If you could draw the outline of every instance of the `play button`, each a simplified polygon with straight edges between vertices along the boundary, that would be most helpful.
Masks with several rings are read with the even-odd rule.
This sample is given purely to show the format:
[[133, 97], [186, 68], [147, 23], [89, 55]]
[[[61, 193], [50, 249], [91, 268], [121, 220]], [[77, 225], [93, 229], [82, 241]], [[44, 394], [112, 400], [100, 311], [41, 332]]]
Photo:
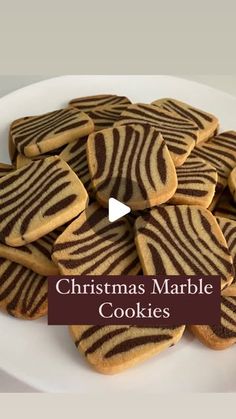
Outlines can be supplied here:
[[109, 198], [108, 207], [108, 217], [110, 222], [113, 222], [128, 214], [131, 210], [129, 206], [126, 205], [118, 200], [114, 198]]

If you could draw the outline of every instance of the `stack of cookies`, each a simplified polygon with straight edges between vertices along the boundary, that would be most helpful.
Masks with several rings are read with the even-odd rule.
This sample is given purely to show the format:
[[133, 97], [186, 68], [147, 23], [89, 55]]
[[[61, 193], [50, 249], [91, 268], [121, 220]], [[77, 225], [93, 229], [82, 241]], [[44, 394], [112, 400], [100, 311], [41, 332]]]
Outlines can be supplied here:
[[[140, 103], [132, 104], [128, 97], [106, 94], [72, 99], [66, 108], [36, 116], [26, 116], [12, 122], [9, 131], [9, 153], [13, 165], [0, 163], [0, 308], [13, 316], [25, 319], [34, 319], [47, 314], [47, 276], [57, 274], [66, 275], [215, 275], [220, 275], [222, 292], [221, 324], [213, 326], [190, 326], [191, 331], [206, 345], [214, 349], [223, 349], [236, 343], [236, 130], [218, 133], [219, 121], [214, 115], [174, 99], [157, 99], [150, 104]], [[184, 325], [160, 327], [75, 325], [69, 328], [76, 346], [94, 368], [102, 373], [115, 373], [176, 344], [181, 338], [185, 329]], [[111, 223], [108, 221], [107, 208], [110, 196], [120, 200], [133, 210], [131, 215]]]

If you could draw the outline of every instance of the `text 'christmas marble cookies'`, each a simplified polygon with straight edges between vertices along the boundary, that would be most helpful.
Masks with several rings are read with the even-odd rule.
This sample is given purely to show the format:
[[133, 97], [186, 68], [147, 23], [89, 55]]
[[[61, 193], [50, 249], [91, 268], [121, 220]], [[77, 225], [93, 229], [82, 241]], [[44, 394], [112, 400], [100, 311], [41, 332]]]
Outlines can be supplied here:
[[18, 152], [27, 156], [28, 157], [33, 157], [56, 149], [74, 140], [79, 137], [85, 136], [93, 131], [94, 125], [92, 119], [86, 114], [77, 110], [77, 109], [71, 107], [51, 112], [37, 116], [31, 116], [19, 119], [12, 123], [10, 129], [10, 136], [16, 147]]
[[157, 129], [162, 135], [167, 145], [175, 165], [177, 167], [182, 165], [188, 156], [198, 140], [199, 130], [197, 125], [187, 118], [183, 118], [163, 109], [153, 105], [144, 104], [138, 103], [140, 104], [131, 105], [122, 113], [118, 121], [113, 125], [115, 126], [135, 124], [149, 124]]
[[87, 140], [87, 136], [82, 138], [78, 139], [71, 143], [67, 145], [63, 151], [58, 155], [65, 161], [66, 161], [71, 168], [77, 175], [83, 184], [88, 193], [92, 193], [92, 189], [89, 171], [87, 160], [86, 150]]
[[218, 217], [223, 217], [228, 218], [234, 220], [236, 220], [236, 206], [232, 196], [228, 188], [229, 187], [226, 187], [223, 192], [218, 201], [214, 209], [214, 215]]
[[5, 177], [0, 179], [0, 222], [1, 226], [0, 235], [0, 241], [10, 246], [21, 246], [44, 236], [75, 217], [87, 207], [88, 196], [84, 187], [76, 175], [65, 162], [58, 157], [50, 157], [43, 160], [33, 162]]
[[47, 300], [47, 293], [48, 287], [46, 278], [33, 272], [33, 271], [16, 263], [0, 257], [0, 309], [15, 317], [32, 320], [38, 318], [47, 314], [48, 307]]
[[178, 184], [177, 190], [169, 202], [175, 204], [198, 205], [202, 206], [206, 208], [209, 206], [214, 196], [218, 177], [216, 169], [202, 159], [195, 156], [190, 155], [182, 166], [176, 169]]
[[231, 194], [233, 198], [234, 202], [236, 202], [236, 168], [234, 168], [231, 172], [228, 178], [228, 187]]
[[211, 205], [209, 209], [213, 209], [223, 191], [227, 184], [229, 174], [236, 165], [236, 131], [228, 131], [218, 135], [205, 143], [196, 147], [192, 152], [192, 155], [199, 157], [203, 159], [214, 167], [217, 171], [218, 175], [218, 179], [216, 189], [216, 193]]
[[159, 327], [149, 326], [151, 327], [131, 326], [85, 326], [70, 326], [71, 334], [76, 346], [80, 352], [84, 355], [86, 359], [98, 372], [106, 374], [112, 374], [117, 373], [163, 351], [164, 350], [176, 344], [182, 337], [185, 327], [181, 326]]
[[36, 241], [20, 247], [13, 247], [0, 243], [0, 256], [7, 259], [11, 261], [22, 265], [28, 268], [41, 275], [47, 276], [52, 275], [57, 275], [59, 272], [58, 268], [52, 260], [51, 257], [53, 244], [60, 233], [56, 231], [54, 231], [45, 236], [41, 238]]
[[202, 142], [207, 140], [217, 133], [217, 129], [219, 124], [218, 118], [211, 114], [180, 101], [172, 98], [163, 98], [152, 102], [152, 104], [160, 107], [174, 114], [191, 120], [198, 126], [199, 130], [199, 134], [197, 142]]
[[133, 231], [131, 226], [127, 220], [123, 218], [112, 223], [109, 222], [107, 210], [101, 207], [97, 203], [93, 203], [74, 221], [70, 225], [57, 240], [54, 246], [53, 255], [53, 259], [58, 266], [61, 274], [74, 275], [136, 275], [140, 270], [140, 266], [134, 242]]
[[1, 163], [0, 164], [0, 178], [1, 178], [7, 175], [15, 170], [15, 167], [9, 164]]
[[104, 206], [108, 206], [109, 197], [115, 198], [125, 203], [133, 209], [144, 209], [167, 201], [175, 193], [177, 185], [177, 180], [175, 168], [169, 152], [162, 137], [157, 130], [149, 125], [138, 125], [134, 126], [122, 126], [101, 131], [89, 136], [87, 146], [87, 155], [92, 184], [95, 191], [97, 200]]
[[149, 214], [138, 218], [135, 224], [136, 234], [135, 239], [140, 260], [145, 275], [219, 275], [221, 278], [221, 283], [222, 289], [233, 281], [233, 269], [232, 258], [230, 254], [223, 234], [214, 216], [207, 210], [199, 206], [191, 206], [181, 205], [179, 206], [165, 206], [152, 209]]
[[217, 216], [217, 221], [221, 229], [226, 240], [227, 245], [231, 255], [233, 259], [234, 275], [234, 279], [232, 283], [222, 291], [222, 295], [227, 296], [236, 296], [236, 221], [224, 218], [218, 217]]
[[197, 338], [204, 344], [212, 349], [218, 350], [222, 350], [227, 348], [236, 343], [236, 297], [221, 297], [221, 324], [215, 325], [194, 325], [190, 326], [190, 329]]

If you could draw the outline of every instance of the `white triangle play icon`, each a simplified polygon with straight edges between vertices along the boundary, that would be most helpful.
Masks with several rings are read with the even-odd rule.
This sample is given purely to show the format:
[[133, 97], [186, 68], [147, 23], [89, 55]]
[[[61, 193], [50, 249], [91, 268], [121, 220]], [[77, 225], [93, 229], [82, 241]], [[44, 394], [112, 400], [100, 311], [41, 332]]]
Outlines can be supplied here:
[[108, 207], [108, 217], [110, 222], [113, 222], [124, 216], [129, 213], [130, 213], [131, 209], [126, 205], [114, 198], [110, 198], [109, 200]]

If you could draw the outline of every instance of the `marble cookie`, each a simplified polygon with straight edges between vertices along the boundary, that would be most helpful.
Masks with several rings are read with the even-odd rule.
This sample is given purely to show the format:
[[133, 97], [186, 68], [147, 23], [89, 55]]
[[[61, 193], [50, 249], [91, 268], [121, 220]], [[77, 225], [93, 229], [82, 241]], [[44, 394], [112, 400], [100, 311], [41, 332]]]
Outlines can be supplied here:
[[30, 320], [36, 319], [47, 314], [48, 307], [47, 298], [47, 292], [48, 290], [46, 277], [44, 277], [35, 273], [31, 270], [16, 263], [10, 261], [4, 258], [0, 258], [0, 309], [15, 317]]
[[103, 130], [89, 136], [87, 146], [87, 156], [92, 185], [96, 194], [97, 200], [104, 206], [108, 206], [109, 197], [115, 198], [125, 203], [133, 209], [137, 210], [146, 208], [163, 203], [170, 199], [176, 191], [177, 183], [176, 171], [168, 150], [164, 142], [162, 137], [157, 130], [149, 125], [126, 126], [128, 125], [114, 128]]
[[232, 283], [222, 291], [222, 295], [227, 296], [236, 296], [236, 221], [224, 218], [218, 217], [217, 216], [217, 221], [221, 229], [226, 240], [227, 245], [231, 255], [233, 259], [234, 275], [234, 279]]
[[211, 203], [215, 193], [215, 189], [217, 182], [218, 177], [216, 169], [202, 159], [195, 156], [190, 155], [182, 166], [176, 169], [177, 178], [178, 182], [178, 186], [175, 193], [169, 201], [169, 203], [174, 204], [199, 205], [207, 208]]
[[0, 238], [1, 242], [13, 247], [21, 246], [37, 240], [77, 216], [87, 205], [88, 198], [86, 190], [76, 175], [64, 161], [58, 157], [51, 157], [31, 163], [1, 179], [0, 180], [0, 221], [1, 225]]
[[63, 146], [59, 148], [51, 151], [44, 154], [39, 155], [34, 157], [26, 157], [25, 155], [18, 153], [16, 157], [16, 162], [15, 162], [17, 170], [32, 162], [33, 161], [41, 160], [52, 156], [59, 156], [65, 147], [66, 146]]
[[91, 110], [88, 114], [92, 119], [94, 123], [94, 127], [95, 131], [97, 131], [105, 129], [113, 126], [113, 125], [119, 118], [122, 112], [126, 109], [128, 105], [126, 104], [124, 105], [116, 105], [104, 107], [103, 109], [99, 109], [92, 111]]
[[199, 206], [188, 206], [184, 205], [174, 206], [169, 205], [152, 209], [148, 215], [139, 217], [136, 221], [135, 225], [136, 235], [135, 240], [141, 264], [144, 274], [149, 275], [220, 275], [222, 288], [232, 283], [234, 274], [232, 257], [229, 252], [226, 241], [220, 228], [214, 216], [207, 210]]
[[0, 163], [0, 178], [1, 178], [9, 174], [10, 173], [12, 173], [15, 169], [16, 168], [12, 165], [3, 163]]
[[231, 194], [235, 203], [236, 203], [236, 166], [231, 172], [228, 178], [228, 187]]
[[195, 336], [205, 345], [212, 349], [218, 350], [222, 350], [227, 348], [231, 346], [236, 343], [236, 297], [225, 297], [221, 296], [221, 323], [217, 325], [194, 325], [190, 326], [190, 329]]
[[97, 95], [84, 97], [80, 97], [73, 99], [69, 102], [69, 105], [73, 106], [80, 110], [87, 113], [98, 109], [104, 109], [104, 107], [111, 106], [128, 105], [131, 103], [129, 99], [127, 97], [123, 96], [116, 95], [110, 94], [101, 94]]
[[188, 119], [173, 114], [173, 113], [153, 105], [139, 103], [139, 104], [130, 105], [121, 115], [118, 121], [113, 125], [116, 127], [129, 124], [149, 124], [157, 129], [162, 134], [170, 153], [176, 167], [181, 166], [187, 158], [193, 148], [198, 140], [199, 130], [196, 124]]
[[236, 220], [236, 205], [230, 192], [228, 188], [229, 187], [226, 187], [223, 192], [218, 201], [214, 209], [214, 210], [213, 214], [218, 217], [222, 217], [234, 220]]
[[191, 120], [198, 126], [199, 130], [198, 143], [203, 142], [207, 140], [217, 133], [219, 122], [218, 118], [211, 114], [199, 109], [192, 106], [188, 104], [172, 98], [164, 98], [152, 102], [153, 105], [158, 106], [170, 112], [181, 117], [186, 118]]
[[176, 344], [182, 337], [185, 327], [183, 326], [156, 327], [126, 326], [85, 326], [70, 326], [70, 331], [76, 347], [81, 352], [92, 367], [99, 372], [105, 374], [112, 374], [117, 373], [155, 355]]
[[53, 245], [57, 238], [60, 233], [59, 231], [53, 231], [46, 236], [41, 238], [36, 241], [20, 247], [13, 247], [5, 245], [0, 243], [0, 257], [2, 257], [26, 267], [39, 274], [44, 276], [55, 275], [59, 274], [58, 267], [54, 263], [51, 258], [52, 250]]
[[83, 184], [88, 193], [92, 195], [92, 189], [89, 171], [87, 160], [86, 150], [87, 140], [87, 136], [82, 138], [78, 139], [71, 143], [66, 146], [59, 156], [65, 161], [66, 161], [71, 168], [77, 175]]
[[33, 161], [33, 159], [25, 156], [22, 154], [18, 153], [16, 157], [16, 168], [19, 169], [25, 166]]
[[[16, 160], [19, 153], [18, 153], [15, 143], [14, 145], [13, 139], [11, 133], [11, 128], [13, 124], [13, 123], [11, 123], [8, 135], [8, 150], [10, 159], [13, 165], [16, 165]], [[15, 123], [17, 121], [19, 120], [15, 120], [14, 123]]]
[[47, 113], [42, 115], [25, 117], [17, 120], [12, 123], [10, 129], [10, 136], [16, 147], [18, 152], [28, 157], [34, 157], [54, 150], [73, 141], [77, 138], [88, 134], [92, 132], [94, 128], [93, 120], [86, 114], [77, 110], [77, 109], [70, 107], [67, 108]]
[[140, 270], [140, 266], [134, 242], [133, 231], [131, 226], [127, 220], [123, 218], [112, 223], [109, 222], [107, 210], [101, 207], [97, 203], [93, 203], [74, 221], [70, 225], [56, 241], [54, 246], [52, 258], [59, 268], [61, 275], [136, 275]]
[[236, 131], [227, 131], [216, 136], [207, 142], [197, 146], [192, 152], [192, 155], [199, 157], [203, 159], [214, 167], [217, 171], [218, 175], [218, 179], [216, 187], [216, 193], [214, 198], [209, 208], [211, 210], [213, 210], [223, 191], [227, 185], [228, 177], [233, 168], [236, 166]]

